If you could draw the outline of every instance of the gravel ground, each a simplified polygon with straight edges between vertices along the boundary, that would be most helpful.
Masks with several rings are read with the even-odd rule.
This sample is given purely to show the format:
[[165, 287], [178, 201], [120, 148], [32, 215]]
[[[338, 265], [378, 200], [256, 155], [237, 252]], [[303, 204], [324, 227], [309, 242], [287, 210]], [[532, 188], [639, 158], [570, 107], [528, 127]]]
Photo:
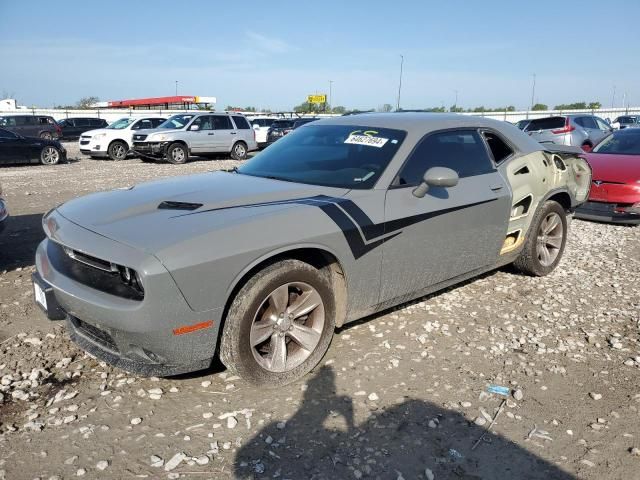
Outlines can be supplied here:
[[[136, 158], [118, 163], [83, 159], [69, 146], [72, 163], [51, 167], [34, 166], [2, 168], [0, 176], [14, 218], [0, 242], [0, 478], [269, 478], [476, 479], [481, 478], [640, 479], [640, 229], [573, 221], [565, 257], [556, 271], [546, 278], [524, 277], [507, 268], [340, 329], [322, 365], [300, 382], [277, 390], [255, 390], [217, 365], [207, 371], [171, 379], [139, 378], [96, 361], [72, 345], [60, 324], [48, 322], [32, 303], [30, 280], [35, 246], [42, 236], [39, 217], [50, 208], [75, 196], [163, 177], [232, 167], [240, 163], [229, 160], [197, 161], [181, 166], [142, 163]], [[490, 383], [509, 387], [508, 398], [486, 392]], [[497, 412], [501, 412], [489, 433], [488, 427]]]

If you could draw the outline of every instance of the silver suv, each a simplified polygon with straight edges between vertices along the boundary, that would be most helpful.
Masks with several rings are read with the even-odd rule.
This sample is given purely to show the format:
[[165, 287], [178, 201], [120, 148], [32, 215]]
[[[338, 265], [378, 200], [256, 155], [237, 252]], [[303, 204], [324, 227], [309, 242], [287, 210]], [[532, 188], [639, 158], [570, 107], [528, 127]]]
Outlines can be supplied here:
[[243, 115], [227, 113], [186, 113], [175, 115], [169, 118], [156, 129], [137, 131], [133, 137], [133, 151], [143, 159], [158, 160], [165, 160], [171, 163], [180, 164], [185, 163], [191, 155], [204, 155], [226, 153], [236, 160], [242, 160], [246, 158], [248, 153], [258, 148], [255, 138], [255, 134], [248, 121]]
[[534, 139], [541, 143], [551, 143], [563, 145], [577, 146], [589, 150], [603, 138], [612, 132], [612, 127], [604, 120], [598, 117], [591, 115], [565, 115], [561, 116], [557, 116], [534, 119], [524, 128], [524, 132], [527, 133]]

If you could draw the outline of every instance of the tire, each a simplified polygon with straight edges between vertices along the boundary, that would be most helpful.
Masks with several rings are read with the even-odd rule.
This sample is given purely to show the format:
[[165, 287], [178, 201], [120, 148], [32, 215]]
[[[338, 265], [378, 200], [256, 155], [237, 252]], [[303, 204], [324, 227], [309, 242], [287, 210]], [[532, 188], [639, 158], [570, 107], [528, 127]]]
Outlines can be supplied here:
[[112, 160], [117, 161], [124, 160], [126, 157], [128, 152], [128, 148], [127, 144], [121, 141], [114, 141], [109, 145], [108, 150], [108, 155]]
[[53, 135], [49, 132], [41, 132], [39, 136], [42, 139], [47, 140], [51, 140], [53, 139]]
[[[290, 259], [272, 264], [256, 274], [238, 291], [228, 311], [220, 342], [220, 359], [227, 368], [253, 385], [277, 387], [296, 381], [315, 367], [325, 354], [331, 342], [335, 326], [335, 302], [329, 275], [326, 271], [317, 269], [302, 261]], [[306, 312], [295, 317], [277, 314], [274, 310], [286, 311], [304, 297], [318, 305], [310, 310], [301, 307], [298, 311]], [[284, 361], [277, 362], [272, 355], [273, 345], [284, 345]], [[310, 347], [306, 349], [295, 339], [301, 332], [305, 334], [303, 338]], [[284, 296], [277, 295], [283, 288], [285, 292]], [[273, 302], [274, 295], [282, 301]], [[295, 315], [296, 309], [292, 307], [291, 311]], [[276, 303], [280, 303], [280, 308], [275, 308]]]
[[[522, 272], [532, 276], [544, 276], [552, 272], [560, 261], [565, 248], [567, 236], [567, 222], [565, 209], [558, 203], [550, 200], [545, 202], [538, 210], [533, 218], [523, 250], [514, 262], [515, 267]], [[557, 226], [550, 230], [552, 223]], [[551, 219], [555, 219], [555, 224]]]
[[184, 144], [178, 143], [173, 143], [167, 150], [166, 159], [169, 163], [176, 164], [184, 164], [188, 159], [188, 152], [187, 148]]
[[237, 141], [233, 146], [231, 152], [231, 157], [235, 160], [244, 160], [247, 158], [248, 150], [247, 145], [241, 141]]
[[61, 153], [56, 147], [50, 146], [45, 146], [41, 151], [40, 156], [40, 160], [41, 164], [46, 165], [54, 165], [60, 162]]

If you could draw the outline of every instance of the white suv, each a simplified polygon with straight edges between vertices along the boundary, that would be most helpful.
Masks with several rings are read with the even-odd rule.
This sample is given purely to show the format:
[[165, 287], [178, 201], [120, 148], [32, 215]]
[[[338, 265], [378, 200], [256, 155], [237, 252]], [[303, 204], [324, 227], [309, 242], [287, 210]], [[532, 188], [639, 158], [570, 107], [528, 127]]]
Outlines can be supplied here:
[[267, 137], [269, 129], [272, 125], [277, 119], [270, 117], [256, 117], [250, 119], [251, 124], [256, 134], [256, 141], [260, 149], [267, 145]]
[[167, 119], [156, 117], [150, 118], [133, 118], [130, 117], [117, 120], [105, 128], [87, 131], [82, 134], [79, 139], [80, 152], [93, 158], [108, 157], [114, 160], [124, 160], [132, 146], [134, 132], [144, 129], [151, 129], [156, 128]]
[[228, 113], [186, 113], [172, 116], [156, 129], [136, 132], [133, 138], [133, 149], [135, 154], [149, 160], [165, 160], [170, 163], [179, 164], [185, 163], [191, 154], [196, 155], [204, 155], [226, 153], [236, 160], [244, 160], [249, 152], [258, 148], [255, 138], [255, 134], [246, 118], [242, 114]]

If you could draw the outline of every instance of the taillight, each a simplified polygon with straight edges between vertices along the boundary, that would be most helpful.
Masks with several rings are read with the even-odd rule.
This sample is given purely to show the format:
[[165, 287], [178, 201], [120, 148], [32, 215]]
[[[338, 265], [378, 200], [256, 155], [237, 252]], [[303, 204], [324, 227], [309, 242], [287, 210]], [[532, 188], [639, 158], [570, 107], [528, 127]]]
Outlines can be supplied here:
[[552, 130], [552, 132], [550, 133], [557, 134], [562, 134], [569, 133], [575, 130], [575, 127], [571, 126], [569, 118], [565, 118], [565, 125], [562, 129]]

